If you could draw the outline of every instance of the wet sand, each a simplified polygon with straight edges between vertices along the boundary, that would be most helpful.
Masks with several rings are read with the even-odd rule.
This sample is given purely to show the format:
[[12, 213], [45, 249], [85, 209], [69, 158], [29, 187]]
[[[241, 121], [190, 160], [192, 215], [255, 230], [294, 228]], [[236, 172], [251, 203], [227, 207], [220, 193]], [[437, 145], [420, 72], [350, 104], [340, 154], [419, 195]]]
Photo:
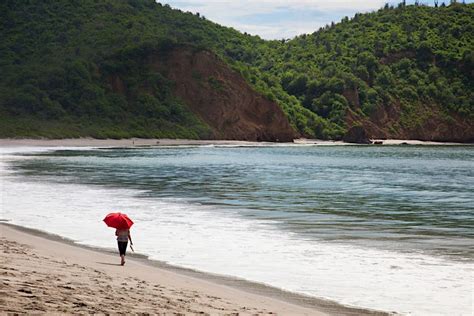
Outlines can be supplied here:
[[347, 307], [328, 301], [293, 294], [259, 284], [182, 269], [151, 261], [139, 256], [128, 256], [125, 266], [119, 266], [119, 256], [107, 251], [79, 246], [59, 237], [28, 229], [0, 223], [0, 246], [2, 254], [0, 261], [0, 311], [8, 313], [121, 313], [239, 315], [347, 315], [385, 314], [372, 311]]

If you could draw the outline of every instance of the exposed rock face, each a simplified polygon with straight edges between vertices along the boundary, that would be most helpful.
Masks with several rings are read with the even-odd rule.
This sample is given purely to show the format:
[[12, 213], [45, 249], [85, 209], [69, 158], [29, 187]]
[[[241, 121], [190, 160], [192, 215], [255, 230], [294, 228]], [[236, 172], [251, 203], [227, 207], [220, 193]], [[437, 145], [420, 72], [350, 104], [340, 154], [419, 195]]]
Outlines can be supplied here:
[[360, 107], [359, 94], [357, 88], [352, 88], [350, 89], [345, 89], [342, 94], [346, 99], [352, 108], [358, 108]]
[[380, 106], [376, 108], [370, 117], [362, 117], [356, 111], [349, 110], [346, 116], [346, 123], [348, 126], [357, 125], [362, 125], [366, 131], [369, 138], [374, 139], [410, 139], [428, 141], [455, 142], [468, 143], [474, 142], [474, 122], [455, 113], [446, 114], [439, 105], [433, 104], [420, 105], [417, 109], [416, 113], [404, 114], [399, 103], [395, 102], [385, 106]]
[[211, 127], [215, 138], [222, 139], [258, 141], [291, 141], [298, 136], [280, 107], [274, 102], [268, 100], [253, 90], [245, 81], [240, 74], [230, 69], [218, 56], [208, 51], [181, 47], [173, 49], [165, 55], [158, 55], [150, 56], [149, 63], [153, 69], [160, 72], [175, 83], [174, 93], [186, 102], [189, 108]]
[[407, 58], [412, 59], [416, 57], [416, 52], [407, 50], [408, 51], [393, 52], [384, 57], [380, 59], [380, 63], [385, 65], [387, 64], [391, 64], [400, 60], [403, 58]]
[[371, 144], [371, 142], [364, 127], [360, 126], [354, 126], [349, 129], [349, 131], [343, 136], [343, 141], [350, 143], [365, 144]]

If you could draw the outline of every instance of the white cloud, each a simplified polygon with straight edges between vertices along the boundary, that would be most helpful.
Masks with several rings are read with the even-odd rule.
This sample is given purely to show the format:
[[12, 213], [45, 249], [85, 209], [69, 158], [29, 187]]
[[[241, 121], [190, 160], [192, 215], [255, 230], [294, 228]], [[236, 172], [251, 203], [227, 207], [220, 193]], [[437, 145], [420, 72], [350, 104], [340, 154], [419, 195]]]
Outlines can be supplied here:
[[185, 8], [203, 8], [207, 11], [218, 12], [226, 14], [243, 13], [247, 14], [252, 13], [268, 13], [279, 7], [288, 7], [300, 9], [311, 9], [334, 10], [352, 8], [362, 10], [377, 8], [381, 7], [386, 1], [384, 0], [354, 0], [350, 1], [346, 0], [333, 0], [329, 1], [315, 0], [261, 0], [257, 1], [247, 0], [234, 1], [228, 0], [169, 0], [164, 2], [171, 5], [175, 4], [180, 7]]
[[377, 9], [383, 6], [386, 0], [331, 0], [327, 1], [315, 0], [261, 0], [257, 1], [247, 0], [234, 1], [228, 0], [163, 0], [163, 3], [167, 3], [174, 7], [185, 11], [198, 12], [210, 20], [225, 26], [229, 26], [244, 32], [259, 35], [264, 38], [271, 39], [289, 38], [304, 33], [312, 33], [320, 27], [333, 21], [338, 21], [346, 15], [350, 16], [358, 12], [365, 12]]
[[258, 35], [263, 38], [268, 39], [286, 39], [294, 37], [294, 36], [306, 33], [311, 33], [317, 30], [321, 27], [327, 23], [321, 22], [301, 22], [287, 23], [289, 22], [279, 25], [269, 25], [247, 24], [238, 24], [232, 25], [232, 27], [242, 32], [246, 32], [253, 35]]

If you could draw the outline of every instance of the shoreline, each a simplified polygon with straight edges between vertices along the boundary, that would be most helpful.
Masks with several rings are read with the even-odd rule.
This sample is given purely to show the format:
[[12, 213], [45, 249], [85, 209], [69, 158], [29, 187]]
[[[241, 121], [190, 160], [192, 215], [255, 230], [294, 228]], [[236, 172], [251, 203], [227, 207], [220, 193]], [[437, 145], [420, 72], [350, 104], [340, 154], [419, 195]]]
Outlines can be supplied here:
[[[204, 146], [208, 145], [221, 146], [296, 146], [300, 145], [313, 146], [373, 146], [367, 145], [348, 143], [341, 141], [331, 141], [315, 139], [296, 139], [292, 142], [281, 143], [226, 140], [202, 140], [180, 139], [144, 139], [140, 138], [122, 139], [102, 139], [86, 138], [64, 139], [44, 139], [22, 138], [4, 138], [0, 140], [0, 147], [115, 147], [140, 148], [155, 147], [178, 146]], [[469, 146], [474, 144], [470, 143], [438, 142], [413, 140], [383, 139], [373, 139], [374, 146], [412, 145], [435, 146]]]
[[[265, 315], [274, 313], [288, 315], [390, 315], [390, 313], [354, 307], [345, 306], [331, 301], [290, 292], [262, 284], [231, 277], [212, 274], [170, 265], [163, 262], [148, 259], [146, 255], [136, 254], [129, 254], [125, 268], [115, 265], [119, 258], [114, 251], [77, 244], [72, 240], [38, 230], [11, 224], [7, 222], [0, 222], [0, 232], [2, 248], [8, 243], [12, 242], [24, 245], [32, 250], [35, 256], [44, 257], [53, 254], [56, 261], [69, 263], [69, 266], [81, 266], [82, 270], [101, 271], [105, 279], [114, 278], [114, 274], [120, 273], [121, 277], [135, 278], [140, 282], [144, 281], [167, 288], [178, 288], [183, 295], [197, 292], [203, 298], [201, 311], [207, 313], [213, 310], [206, 310], [206, 305], [212, 305], [208, 298], [217, 297], [235, 310], [243, 306], [253, 308], [252, 314]], [[14, 267], [21, 269], [17, 262], [11, 267], [6, 267], [6, 271]], [[28, 276], [22, 274], [21, 279], [27, 283]], [[46, 274], [54, 278], [54, 272], [49, 270]], [[3, 251], [7, 254], [4, 261], [9, 261], [8, 251]], [[3, 262], [0, 263], [0, 270], [5, 270]], [[25, 298], [17, 296], [19, 304]], [[74, 312], [84, 312], [87, 310], [74, 310]], [[84, 293], [76, 293], [79, 298]], [[51, 312], [57, 312], [60, 310], [47, 310]], [[239, 312], [246, 314], [244, 309]], [[97, 290], [93, 288], [89, 292]], [[214, 307], [218, 310], [222, 307]], [[200, 309], [193, 305], [196, 310]]]

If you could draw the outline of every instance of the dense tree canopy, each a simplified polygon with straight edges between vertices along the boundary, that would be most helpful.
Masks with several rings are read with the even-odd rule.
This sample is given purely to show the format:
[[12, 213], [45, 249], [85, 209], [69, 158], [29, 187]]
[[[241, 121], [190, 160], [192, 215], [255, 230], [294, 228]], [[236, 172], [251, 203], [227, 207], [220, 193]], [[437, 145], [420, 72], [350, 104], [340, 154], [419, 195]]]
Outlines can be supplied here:
[[[191, 45], [197, 49], [208, 49], [218, 54], [258, 91], [281, 106], [296, 129], [306, 136], [339, 139], [348, 128], [346, 117], [349, 110], [367, 118], [378, 108], [393, 103], [400, 104], [403, 110], [400, 129], [422, 119], [412, 115], [421, 104], [438, 104], [446, 116], [457, 115], [474, 118], [473, 74], [474, 58], [474, 5], [454, 4], [440, 7], [410, 6], [386, 7], [376, 12], [356, 15], [308, 35], [302, 35], [287, 41], [266, 41], [211, 22], [198, 15], [179, 11], [151, 0], [16, 1], [8, 0], [0, 2], [0, 108], [2, 136], [32, 136], [69, 137], [88, 135], [98, 137], [179, 137], [206, 138], [210, 130], [172, 92], [173, 82], [145, 67], [143, 62], [151, 52], [165, 51], [178, 45]], [[111, 79], [117, 73], [123, 74], [128, 88], [126, 95], [109, 89]], [[146, 82], [146, 90], [140, 83]]]
[[[446, 115], [455, 114], [474, 118], [473, 52], [474, 44], [474, 5], [453, 4], [447, 7], [406, 6], [402, 4], [395, 8], [387, 6], [379, 11], [367, 14], [357, 14], [352, 19], [344, 18], [340, 23], [325, 27], [310, 35], [303, 35], [286, 42], [267, 42], [267, 47], [253, 64], [264, 74], [263, 79], [265, 88], [271, 91], [284, 106], [287, 101], [281, 97], [281, 90], [297, 99], [296, 103], [311, 111], [333, 125], [326, 128], [321, 136], [316, 130], [316, 136], [338, 137], [345, 128], [345, 116], [349, 107], [363, 116], [370, 116], [375, 109], [397, 101], [406, 109], [415, 108], [421, 104], [438, 104], [444, 109]], [[405, 114], [406, 126], [414, 119]]]

